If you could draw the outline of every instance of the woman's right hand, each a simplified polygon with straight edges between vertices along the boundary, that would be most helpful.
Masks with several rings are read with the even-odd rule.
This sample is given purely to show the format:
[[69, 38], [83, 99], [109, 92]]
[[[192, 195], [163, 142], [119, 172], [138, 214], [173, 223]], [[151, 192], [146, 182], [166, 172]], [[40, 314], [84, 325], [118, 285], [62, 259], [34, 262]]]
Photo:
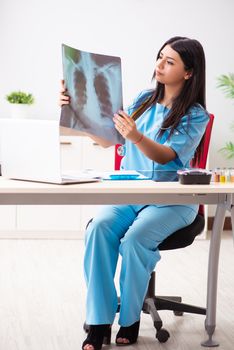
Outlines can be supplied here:
[[61, 80], [61, 88], [59, 98], [59, 106], [62, 107], [64, 105], [68, 105], [70, 102], [70, 96], [69, 96], [65, 94], [67, 90], [65, 87], [65, 85], [64, 80]]

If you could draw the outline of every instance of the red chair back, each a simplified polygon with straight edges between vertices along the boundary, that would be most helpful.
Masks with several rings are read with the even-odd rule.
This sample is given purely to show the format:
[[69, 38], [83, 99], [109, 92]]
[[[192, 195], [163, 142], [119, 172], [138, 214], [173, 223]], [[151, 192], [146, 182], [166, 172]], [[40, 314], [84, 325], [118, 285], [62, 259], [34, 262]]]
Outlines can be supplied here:
[[[193, 167], [205, 169], [206, 167], [208, 154], [211, 136], [212, 129], [214, 120], [214, 115], [212, 114], [210, 114], [210, 119], [208, 123], [206, 128], [205, 135], [204, 143], [203, 152], [200, 159], [199, 163], [196, 164], [196, 163], [191, 162], [191, 166]], [[204, 205], [199, 205], [199, 208], [198, 213], [204, 216]]]
[[205, 169], [206, 167], [208, 154], [210, 142], [212, 129], [214, 119], [214, 115], [212, 114], [210, 114], [210, 119], [208, 123], [206, 128], [205, 135], [204, 143], [203, 152], [200, 159], [199, 163], [195, 163], [191, 162], [191, 166], [193, 167]]

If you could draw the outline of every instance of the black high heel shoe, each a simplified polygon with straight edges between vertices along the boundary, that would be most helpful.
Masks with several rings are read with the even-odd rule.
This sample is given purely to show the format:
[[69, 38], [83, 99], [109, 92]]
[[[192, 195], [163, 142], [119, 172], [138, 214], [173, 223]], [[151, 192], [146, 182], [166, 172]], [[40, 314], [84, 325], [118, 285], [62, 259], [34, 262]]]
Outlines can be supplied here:
[[[126, 327], [120, 327], [120, 328], [116, 336], [116, 344], [118, 346], [127, 346], [136, 343], [137, 341], [138, 336], [139, 332], [140, 321], [138, 321], [136, 322], [130, 326]], [[128, 340], [129, 341], [128, 343], [118, 342], [117, 340], [120, 338], [124, 338]]]
[[82, 349], [88, 344], [93, 346], [94, 348], [94, 350], [99, 350], [102, 348], [102, 344], [109, 345], [111, 340], [111, 326], [108, 324], [104, 324], [102, 325], [90, 325], [87, 337], [83, 343], [82, 345]]

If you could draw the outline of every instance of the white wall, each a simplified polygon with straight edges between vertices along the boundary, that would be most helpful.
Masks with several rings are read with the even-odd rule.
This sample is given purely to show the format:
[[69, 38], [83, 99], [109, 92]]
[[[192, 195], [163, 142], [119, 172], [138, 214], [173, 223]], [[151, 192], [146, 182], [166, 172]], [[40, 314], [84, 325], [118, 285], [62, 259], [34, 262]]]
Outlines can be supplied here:
[[197, 38], [203, 45], [206, 53], [207, 63], [207, 106], [209, 111], [214, 113], [216, 117], [212, 139], [210, 158], [210, 167], [223, 166], [234, 166], [234, 162], [228, 162], [218, 153], [218, 149], [223, 146], [226, 140], [233, 140], [234, 136], [229, 127], [234, 118], [234, 106], [233, 102], [225, 98], [223, 93], [216, 88], [218, 75], [234, 71], [234, 53], [233, 46], [234, 28], [233, 24], [234, 0], [174, 0], [161, 1], [155, 0], [84, 0], [48, 0], [44, 1], [30, 0], [0, 0], [0, 50], [1, 54], [0, 69], [0, 117], [7, 116], [9, 107], [4, 98], [7, 93], [15, 89], [20, 89], [30, 91], [35, 95], [37, 103], [34, 108], [34, 114], [43, 118], [59, 118], [59, 109], [57, 105], [59, 82], [62, 75], [61, 62], [61, 43], [65, 43], [74, 47], [93, 52], [122, 56], [124, 103], [128, 104], [140, 90], [149, 86], [155, 62], [156, 53], [163, 42], [175, 34]]

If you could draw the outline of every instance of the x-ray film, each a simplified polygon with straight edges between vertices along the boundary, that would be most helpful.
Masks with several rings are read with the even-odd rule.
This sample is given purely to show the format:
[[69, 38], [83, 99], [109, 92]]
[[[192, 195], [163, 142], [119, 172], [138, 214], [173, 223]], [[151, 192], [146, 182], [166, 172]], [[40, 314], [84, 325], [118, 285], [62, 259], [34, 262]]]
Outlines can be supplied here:
[[99, 54], [90, 53], [75, 49], [63, 44], [62, 47], [63, 73], [68, 95], [70, 96], [70, 104], [63, 106], [61, 112], [60, 125], [64, 127], [91, 134], [102, 138], [112, 142], [113, 144], [124, 143], [124, 139], [114, 127], [113, 116], [119, 109], [122, 109], [122, 88], [121, 65], [121, 61], [119, 57], [110, 56]]

